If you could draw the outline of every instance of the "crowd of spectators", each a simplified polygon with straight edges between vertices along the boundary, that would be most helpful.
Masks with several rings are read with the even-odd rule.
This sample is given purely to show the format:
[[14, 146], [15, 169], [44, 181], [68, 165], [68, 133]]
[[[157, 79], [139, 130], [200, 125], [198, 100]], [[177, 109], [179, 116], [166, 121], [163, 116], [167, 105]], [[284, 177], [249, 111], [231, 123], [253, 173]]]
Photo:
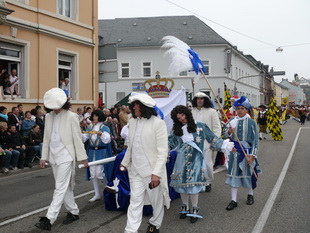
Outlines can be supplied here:
[[[30, 110], [24, 111], [22, 103], [17, 105], [8, 110], [6, 106], [0, 106], [0, 171], [4, 173], [8, 173], [12, 170], [24, 169], [24, 167], [32, 168], [33, 163], [36, 158], [40, 159], [41, 154], [44, 130], [44, 121], [45, 113], [39, 105]], [[130, 110], [126, 105], [108, 109], [104, 105], [94, 109], [88, 106], [84, 106], [84, 108], [71, 109], [71, 111], [76, 112], [79, 118], [80, 123], [81, 133], [91, 126], [92, 123], [90, 119], [91, 113], [95, 110], [102, 110], [106, 119], [103, 123], [110, 128], [111, 136], [111, 144], [113, 154], [119, 154], [123, 149], [124, 145], [124, 141], [120, 135], [122, 127], [127, 124], [130, 117]]]

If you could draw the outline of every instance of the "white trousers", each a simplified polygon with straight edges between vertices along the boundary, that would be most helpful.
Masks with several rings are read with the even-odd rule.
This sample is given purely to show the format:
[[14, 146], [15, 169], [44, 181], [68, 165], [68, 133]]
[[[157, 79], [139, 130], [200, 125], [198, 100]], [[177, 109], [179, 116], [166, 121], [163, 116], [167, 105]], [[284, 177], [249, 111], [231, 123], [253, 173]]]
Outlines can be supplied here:
[[213, 167], [214, 163], [213, 158], [213, 150], [210, 149], [209, 143], [206, 142], [204, 145], [205, 147], [203, 153], [204, 151], [204, 158], [206, 163], [207, 169], [207, 184], [209, 184], [213, 183], [214, 179], [214, 174]]
[[55, 185], [54, 193], [53, 195], [53, 199], [48, 209], [46, 216], [51, 222], [52, 225], [56, 220], [61, 208], [63, 202], [65, 207], [70, 213], [71, 213], [75, 215], [79, 215], [79, 210], [77, 204], [75, 203], [73, 191], [71, 186], [72, 162], [66, 162], [59, 165], [52, 165], [53, 175], [54, 173]]
[[151, 181], [151, 175], [143, 179], [138, 173], [135, 177], [129, 174], [130, 186], [131, 191], [130, 198], [130, 204], [127, 213], [127, 224], [125, 229], [125, 233], [137, 233], [142, 221], [143, 208], [145, 195], [147, 195], [150, 201], [153, 208], [153, 215], [149, 222], [150, 224], [155, 225], [157, 229], [160, 228], [164, 215], [164, 201], [163, 194], [161, 186], [151, 189], [149, 189], [149, 184]]

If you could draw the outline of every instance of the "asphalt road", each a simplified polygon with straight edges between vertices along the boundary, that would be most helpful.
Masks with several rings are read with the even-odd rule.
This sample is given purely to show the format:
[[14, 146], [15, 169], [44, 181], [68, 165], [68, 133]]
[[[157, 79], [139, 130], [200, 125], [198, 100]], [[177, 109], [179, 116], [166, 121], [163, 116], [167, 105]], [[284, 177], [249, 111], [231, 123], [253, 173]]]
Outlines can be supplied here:
[[[215, 180], [210, 193], [201, 193], [199, 200], [199, 204], [201, 208], [201, 214], [205, 217], [192, 225], [188, 219], [181, 220], [178, 215], [180, 200], [172, 201], [170, 209], [165, 211], [165, 217], [160, 232], [164, 233], [195, 232], [226, 233], [261, 232], [268, 233], [287, 232], [310, 233], [310, 210], [309, 206], [310, 192], [310, 178], [309, 167], [310, 145], [309, 141], [310, 131], [310, 122], [306, 123], [301, 129], [300, 124], [293, 120], [289, 120], [283, 127], [284, 141], [275, 141], [268, 135], [266, 140], [261, 141], [259, 151], [259, 160], [264, 173], [259, 176], [258, 187], [254, 190], [255, 204], [249, 207], [245, 203], [247, 194], [245, 189], [240, 188], [238, 194], [238, 207], [232, 211], [226, 211], [225, 209], [230, 200], [230, 188], [224, 184], [225, 178], [225, 171], [220, 171], [215, 174]], [[26, 168], [22, 171], [13, 172], [9, 175], [0, 174], [0, 233], [37, 233], [42, 231], [34, 226], [40, 216], [45, 216], [46, 208], [51, 202], [54, 185], [51, 168], [41, 169], [36, 166], [32, 169]], [[80, 209], [80, 220], [66, 226], [61, 223], [66, 214], [65, 208], [62, 210], [52, 228], [52, 232], [105, 233], [118, 233], [123, 232], [126, 222], [126, 213], [117, 211], [106, 211], [103, 202], [88, 203], [88, 199], [92, 197], [92, 184], [85, 181], [85, 170], [77, 169], [75, 194], [77, 198], [77, 203]], [[139, 233], [146, 231], [148, 217], [144, 217]], [[294, 142], [299, 130], [300, 132], [295, 144]]]

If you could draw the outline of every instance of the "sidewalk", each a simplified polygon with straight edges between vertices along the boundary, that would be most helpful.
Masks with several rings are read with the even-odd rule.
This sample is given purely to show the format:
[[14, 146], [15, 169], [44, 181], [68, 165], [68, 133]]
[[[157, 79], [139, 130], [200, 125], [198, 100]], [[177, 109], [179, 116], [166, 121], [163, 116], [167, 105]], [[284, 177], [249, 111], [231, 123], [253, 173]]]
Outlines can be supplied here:
[[26, 167], [23, 168], [25, 169], [11, 170], [10, 169], [9, 173], [4, 173], [1, 168], [0, 170], [1, 170], [0, 176], [0, 180], [2, 177], [5, 177], [17, 174], [30, 172], [33, 171], [41, 169], [39, 165], [39, 161], [37, 160], [36, 160], [31, 164], [33, 165], [32, 168]]

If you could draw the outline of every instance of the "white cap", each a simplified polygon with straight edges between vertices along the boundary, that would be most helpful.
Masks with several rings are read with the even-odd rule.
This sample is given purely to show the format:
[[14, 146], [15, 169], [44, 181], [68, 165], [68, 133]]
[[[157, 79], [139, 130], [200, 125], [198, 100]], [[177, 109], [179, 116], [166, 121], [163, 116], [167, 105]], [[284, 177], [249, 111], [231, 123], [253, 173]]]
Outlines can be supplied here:
[[135, 101], [139, 101], [144, 105], [148, 107], [149, 107], [153, 108], [156, 104], [156, 103], [153, 98], [146, 94], [136, 94], [134, 95], [129, 97], [129, 103], [131, 103]]
[[44, 98], [44, 106], [49, 109], [53, 110], [62, 108], [64, 104], [65, 104], [67, 100], [67, 96], [63, 90], [59, 88], [53, 88], [51, 89], [45, 93]]
[[209, 96], [202, 92], [197, 92], [199, 93], [196, 93], [194, 97], [205, 97], [209, 98]]

